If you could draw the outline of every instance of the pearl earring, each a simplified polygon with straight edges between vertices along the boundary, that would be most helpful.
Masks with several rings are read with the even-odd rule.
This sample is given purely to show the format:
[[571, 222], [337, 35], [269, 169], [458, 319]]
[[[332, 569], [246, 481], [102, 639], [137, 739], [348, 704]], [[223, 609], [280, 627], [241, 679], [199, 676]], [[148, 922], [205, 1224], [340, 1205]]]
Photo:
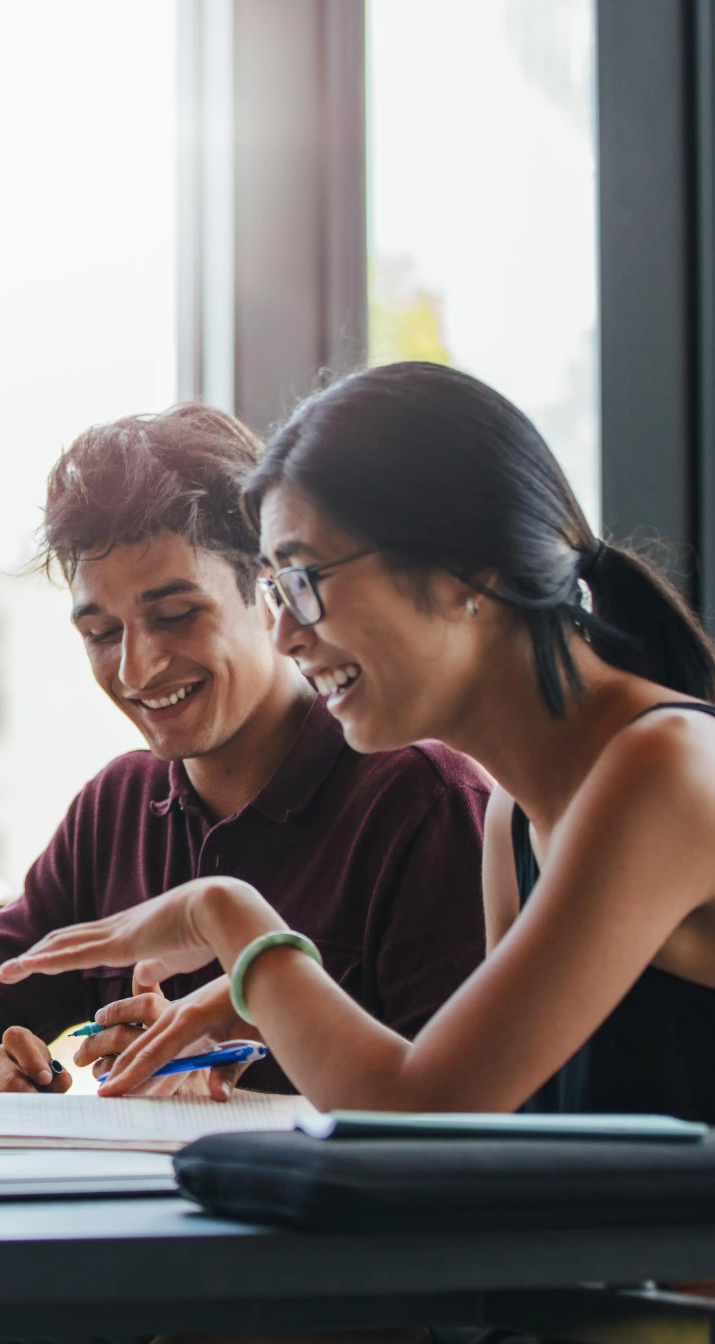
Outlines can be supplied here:
[[479, 605], [471, 595], [466, 601], [466, 608], [469, 615], [473, 617], [477, 616], [479, 612]]

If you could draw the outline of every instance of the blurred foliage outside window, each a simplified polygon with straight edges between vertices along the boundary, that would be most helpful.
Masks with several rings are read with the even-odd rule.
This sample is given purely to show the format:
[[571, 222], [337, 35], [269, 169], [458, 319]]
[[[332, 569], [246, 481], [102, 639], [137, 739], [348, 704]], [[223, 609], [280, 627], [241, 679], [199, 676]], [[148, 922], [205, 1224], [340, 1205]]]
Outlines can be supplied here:
[[534, 420], [559, 459], [595, 527], [600, 521], [598, 388], [596, 190], [594, 79], [595, 20], [592, 0], [367, 0], [367, 83], [369, 266], [369, 359], [372, 364], [422, 358], [460, 366], [511, 398]]

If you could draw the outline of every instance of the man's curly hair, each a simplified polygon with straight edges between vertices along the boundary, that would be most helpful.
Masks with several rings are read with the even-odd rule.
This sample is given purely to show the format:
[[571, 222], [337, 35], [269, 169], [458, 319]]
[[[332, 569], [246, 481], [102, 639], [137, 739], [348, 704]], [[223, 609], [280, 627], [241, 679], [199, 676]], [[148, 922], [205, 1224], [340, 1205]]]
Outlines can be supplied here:
[[257, 538], [240, 507], [244, 484], [257, 464], [262, 443], [235, 416], [195, 403], [186, 403], [155, 415], [129, 417], [87, 429], [62, 454], [49, 476], [38, 564], [49, 573], [57, 561], [70, 584], [81, 559], [88, 554], [106, 556], [117, 546], [149, 541], [163, 531], [174, 532], [195, 547], [219, 554], [235, 567], [241, 595], [248, 604], [255, 600]]

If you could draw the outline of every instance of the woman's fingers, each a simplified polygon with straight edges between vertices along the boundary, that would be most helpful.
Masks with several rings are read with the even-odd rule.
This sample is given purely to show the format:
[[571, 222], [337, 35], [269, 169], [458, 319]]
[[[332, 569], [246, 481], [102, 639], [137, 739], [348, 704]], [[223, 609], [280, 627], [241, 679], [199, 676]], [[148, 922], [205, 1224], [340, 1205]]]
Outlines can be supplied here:
[[0, 968], [0, 983], [9, 984], [14, 984], [26, 978], [30, 974], [29, 970], [24, 969], [16, 958], [12, 958], [5, 962]]
[[157, 987], [173, 973], [173, 968], [159, 958], [138, 961], [134, 970], [134, 980], [139, 982], [143, 985], [150, 985], [155, 984]]
[[[172, 973], [187, 972], [200, 968], [214, 959], [215, 952], [208, 938], [198, 927], [197, 914], [218, 890], [216, 880], [198, 879], [105, 919], [53, 931], [22, 955], [6, 962], [0, 969], [0, 983], [12, 984], [36, 973], [52, 975], [75, 969], [89, 969], [100, 965], [122, 967], [138, 962], [144, 980], [160, 981]], [[229, 888], [233, 899], [251, 892], [254, 899], [262, 900], [251, 888], [232, 879], [221, 879]], [[225, 900], [226, 893], [222, 885], [218, 894]]]
[[66, 970], [91, 968], [100, 965], [110, 965], [121, 966], [126, 964], [123, 938], [112, 930], [102, 928], [103, 920], [96, 925], [80, 925], [52, 932], [19, 957], [10, 959], [0, 967], [0, 983], [14, 983], [36, 973], [57, 974]]
[[[185, 1023], [176, 1021], [173, 1014], [166, 1013], [154, 1026], [141, 1033], [137, 1039], [117, 1060], [108, 1080], [101, 1088], [102, 1095], [119, 1095], [133, 1091], [144, 1083], [158, 1069], [173, 1059], [186, 1047], [194, 1043], [202, 1034], [201, 1028], [189, 1030]], [[167, 1023], [166, 1017], [173, 1019]]]
[[[99, 1079], [104, 1073], [109, 1073], [117, 1056], [109, 1054], [96, 1060], [92, 1066], [92, 1073], [95, 1079]], [[78, 1062], [75, 1055], [75, 1063]]]
[[[223, 993], [211, 995], [208, 985], [195, 994], [170, 1005], [155, 1024], [143, 1031], [137, 1039], [117, 1060], [110, 1077], [102, 1088], [103, 1095], [118, 1095], [133, 1090], [144, 1082], [159, 1068], [184, 1052], [204, 1052], [214, 1039], [227, 1039], [223, 1033], [225, 1010]], [[215, 1024], [219, 1029], [219, 1037], [215, 1038], [212, 1028]]]
[[250, 1065], [249, 1063], [231, 1065], [211, 1069], [208, 1074], [208, 1087], [210, 1095], [214, 1100], [224, 1102], [230, 1099], [233, 1094], [237, 1081]]
[[161, 981], [155, 978], [148, 977], [142, 973], [143, 963], [139, 962], [134, 969], [132, 981], [132, 996], [137, 997], [145, 994], [154, 996], [158, 996], [166, 1001], [161, 989]]

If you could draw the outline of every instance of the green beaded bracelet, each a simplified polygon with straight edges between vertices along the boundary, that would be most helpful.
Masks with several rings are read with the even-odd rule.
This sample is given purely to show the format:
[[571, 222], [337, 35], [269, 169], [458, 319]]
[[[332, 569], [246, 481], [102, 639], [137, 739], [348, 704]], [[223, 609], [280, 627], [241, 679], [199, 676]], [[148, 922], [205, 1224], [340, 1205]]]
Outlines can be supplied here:
[[233, 1006], [241, 1018], [251, 1025], [255, 1024], [246, 1005], [243, 990], [243, 986], [246, 974], [252, 964], [264, 951], [277, 946], [290, 946], [302, 951], [322, 966], [323, 960], [319, 950], [309, 938], [297, 932], [288, 930], [270, 932], [259, 936], [249, 943], [238, 956], [231, 974], [230, 995]]

